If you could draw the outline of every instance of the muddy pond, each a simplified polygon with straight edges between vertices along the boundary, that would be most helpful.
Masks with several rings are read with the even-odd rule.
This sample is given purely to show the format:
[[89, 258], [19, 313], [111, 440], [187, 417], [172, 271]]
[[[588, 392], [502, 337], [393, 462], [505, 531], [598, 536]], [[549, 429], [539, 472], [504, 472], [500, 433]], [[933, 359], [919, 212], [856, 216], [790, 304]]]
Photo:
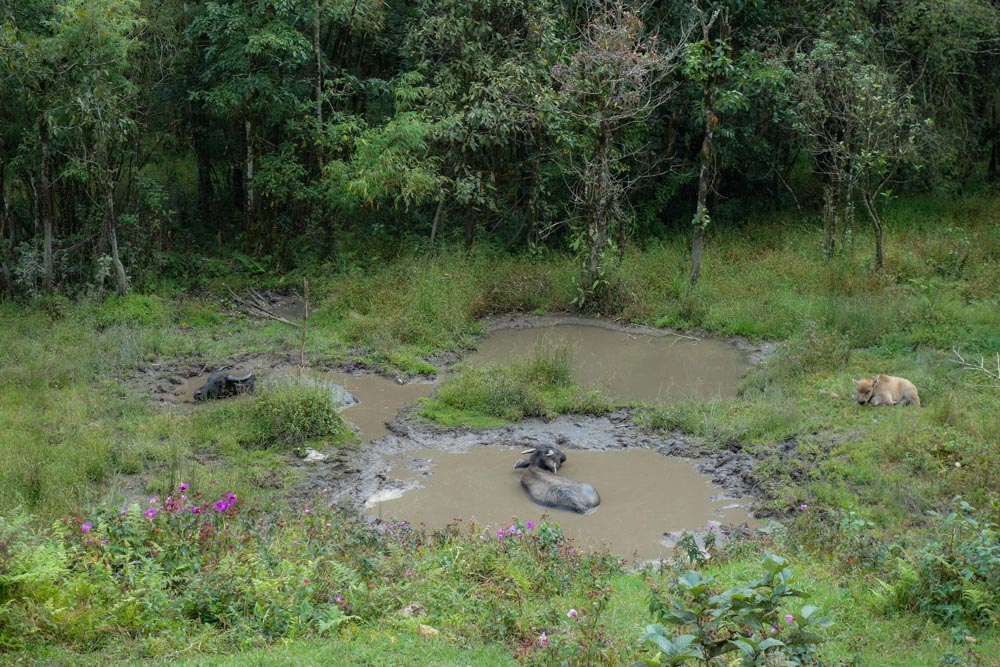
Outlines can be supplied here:
[[747, 508], [737, 501], [719, 498], [722, 490], [711, 485], [711, 477], [697, 472], [689, 460], [665, 456], [650, 448], [598, 452], [567, 450], [568, 461], [559, 472], [568, 478], [593, 484], [601, 495], [601, 506], [587, 515], [542, 507], [530, 501], [519, 483], [522, 471], [513, 469], [513, 464], [520, 456], [520, 449], [504, 447], [480, 447], [465, 453], [449, 453], [429, 449], [417, 450], [392, 459], [395, 465], [392, 476], [403, 481], [418, 481], [420, 486], [402, 493], [381, 493], [370, 499], [365, 510], [368, 514], [405, 520], [430, 527], [441, 527], [456, 519], [475, 520], [478, 525], [505, 526], [515, 517], [523, 522], [546, 520], [559, 523], [564, 534], [586, 549], [607, 546], [615, 554], [648, 562], [670, 556], [673, 543], [669, 533], [705, 531], [713, 525], [739, 525], [749, 520]]
[[614, 399], [647, 403], [665, 403], [681, 400], [703, 400], [735, 394], [741, 378], [750, 365], [746, 354], [734, 345], [722, 340], [694, 338], [648, 328], [625, 329], [606, 323], [567, 318], [538, 326], [523, 328], [499, 328], [490, 332], [464, 361], [472, 366], [506, 362], [531, 354], [534, 349], [567, 347], [570, 352], [573, 378], [583, 387], [599, 389]]
[[[607, 546], [618, 555], [647, 561], [669, 557], [678, 531], [703, 533], [716, 525], [752, 524], [748, 498], [730, 494], [712, 483], [713, 475], [696, 470], [697, 461], [663, 454], [678, 452], [627, 424], [615, 424], [605, 418], [573, 417], [543, 422], [526, 422], [507, 429], [442, 433], [412, 423], [400, 425], [401, 410], [432, 394], [438, 383], [426, 381], [402, 383], [377, 375], [307, 371], [312, 379], [342, 386], [359, 401], [342, 409], [343, 418], [355, 425], [363, 444], [359, 481], [341, 485], [320, 465], [310, 473], [316, 486], [339, 486], [364, 513], [439, 529], [458, 517], [491, 526], [507, 525], [514, 516], [524, 522], [546, 519], [559, 523], [564, 533], [583, 547]], [[503, 324], [491, 330], [462, 362], [473, 366], [509, 362], [541, 348], [568, 347], [574, 379], [583, 387], [599, 389], [615, 400], [646, 403], [697, 400], [733, 395], [750, 364], [747, 352], [726, 341], [685, 337], [651, 329], [627, 329], [603, 322], [538, 318]], [[602, 505], [586, 516], [532, 504], [519, 484], [522, 471], [512, 468], [526, 445], [558, 444], [569, 457], [559, 474], [597, 487]], [[176, 393], [189, 397], [204, 378], [192, 378]], [[296, 373], [285, 368], [270, 371], [271, 379]]]

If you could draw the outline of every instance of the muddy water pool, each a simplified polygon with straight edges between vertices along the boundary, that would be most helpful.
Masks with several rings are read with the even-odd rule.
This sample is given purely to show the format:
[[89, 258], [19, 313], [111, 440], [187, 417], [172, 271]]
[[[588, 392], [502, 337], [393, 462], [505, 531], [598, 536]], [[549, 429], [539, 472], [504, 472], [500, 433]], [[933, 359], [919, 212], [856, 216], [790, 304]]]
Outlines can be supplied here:
[[381, 494], [368, 502], [365, 512], [369, 514], [439, 529], [458, 518], [496, 527], [508, 525], [514, 516], [523, 522], [546, 520], [559, 523], [565, 535], [584, 548], [605, 546], [622, 557], [655, 560], [672, 556], [672, 543], [664, 538], [665, 533], [681, 531], [706, 531], [713, 525], [736, 525], [750, 521], [746, 504], [719, 497], [723, 490], [711, 485], [711, 477], [697, 473], [691, 461], [664, 456], [651, 449], [633, 449], [599, 452], [566, 450], [568, 460], [559, 473], [573, 480], [593, 484], [601, 496], [601, 505], [587, 516], [540, 506], [530, 501], [519, 483], [523, 471], [513, 469], [521, 449], [483, 445], [464, 453], [447, 453], [431, 449], [417, 450], [394, 458], [396, 466], [392, 476], [406, 483], [418, 482], [420, 486], [406, 492]]
[[529, 355], [535, 349], [567, 346], [570, 350], [573, 377], [581, 386], [600, 389], [617, 400], [663, 403], [681, 400], [707, 400], [714, 397], [735, 395], [741, 378], [749, 367], [747, 355], [734, 345], [720, 340], [691, 338], [653, 330], [611, 328], [593, 323], [555, 323], [527, 328], [496, 329], [482, 340], [478, 349], [464, 360], [471, 365], [495, 364]]

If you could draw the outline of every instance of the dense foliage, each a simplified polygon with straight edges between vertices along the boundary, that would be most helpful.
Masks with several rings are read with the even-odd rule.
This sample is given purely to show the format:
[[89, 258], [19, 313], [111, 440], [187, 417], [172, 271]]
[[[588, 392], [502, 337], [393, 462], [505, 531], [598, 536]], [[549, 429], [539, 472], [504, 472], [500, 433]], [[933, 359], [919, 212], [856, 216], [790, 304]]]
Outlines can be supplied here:
[[549, 246], [572, 249], [578, 258], [576, 305], [607, 299], [609, 278], [628, 242], [695, 232], [695, 282], [705, 229], [743, 223], [749, 210], [792, 202], [823, 211], [830, 253], [843, 243], [858, 209], [876, 230], [873, 265], [882, 266], [882, 196], [901, 187], [962, 189], [985, 161], [989, 178], [997, 176], [1000, 9], [988, 1], [801, 2], [719, 0], [661, 5], [608, 0], [568, 3], [497, 0], [398, 2], [363, 0], [249, 0], [196, 2], [139, 0], [10, 0], [0, 4], [0, 289], [6, 296], [129, 290], [166, 276], [189, 278], [191, 246], [265, 269], [320, 264], [342, 267], [361, 257], [462, 239], [470, 247], [477, 239], [521, 249]]

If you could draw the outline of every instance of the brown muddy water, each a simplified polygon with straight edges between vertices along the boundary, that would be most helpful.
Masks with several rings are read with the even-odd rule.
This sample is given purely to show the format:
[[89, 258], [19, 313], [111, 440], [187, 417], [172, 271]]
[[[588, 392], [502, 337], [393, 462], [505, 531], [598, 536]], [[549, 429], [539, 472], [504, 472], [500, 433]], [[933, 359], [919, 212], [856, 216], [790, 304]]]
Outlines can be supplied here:
[[692, 338], [650, 329], [629, 329], [613, 328], [601, 323], [563, 322], [556, 321], [542, 326], [498, 329], [487, 335], [480, 343], [480, 347], [463, 361], [471, 365], [495, 364], [530, 355], [534, 350], [567, 346], [571, 353], [572, 376], [582, 387], [599, 389], [614, 399], [650, 403], [664, 403], [682, 400], [708, 400], [715, 397], [735, 395], [742, 377], [750, 365], [746, 354], [734, 345], [720, 340]]
[[691, 461], [662, 455], [648, 448], [598, 452], [567, 450], [567, 462], [559, 472], [571, 480], [593, 484], [601, 496], [601, 505], [588, 515], [543, 507], [530, 501], [519, 483], [523, 471], [513, 469], [521, 449], [483, 446], [464, 453], [449, 453], [430, 449], [416, 450], [394, 458], [396, 466], [392, 476], [404, 481], [417, 480], [421, 486], [408, 491], [377, 494], [366, 505], [365, 513], [385, 518], [395, 518], [431, 528], [440, 528], [458, 518], [496, 527], [508, 525], [514, 517], [524, 522], [546, 520], [559, 523], [565, 535], [584, 548], [606, 547], [619, 556], [652, 562], [672, 555], [673, 541], [665, 535], [683, 530], [704, 533], [714, 526], [752, 523], [745, 504], [719, 497], [723, 490], [712, 485], [710, 476], [697, 473]]

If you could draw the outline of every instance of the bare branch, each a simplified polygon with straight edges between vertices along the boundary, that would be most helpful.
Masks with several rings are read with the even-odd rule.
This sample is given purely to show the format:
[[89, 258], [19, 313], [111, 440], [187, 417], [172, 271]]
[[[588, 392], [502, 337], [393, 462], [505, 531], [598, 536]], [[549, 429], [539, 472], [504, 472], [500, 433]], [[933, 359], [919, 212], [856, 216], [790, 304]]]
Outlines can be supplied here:
[[996, 356], [996, 370], [985, 367], [985, 357], [981, 357], [978, 366], [966, 360], [957, 348], [953, 348], [953, 352], [957, 358], [949, 361], [960, 364], [963, 370], [970, 371], [983, 372], [993, 380], [1000, 382], [1000, 352]]

